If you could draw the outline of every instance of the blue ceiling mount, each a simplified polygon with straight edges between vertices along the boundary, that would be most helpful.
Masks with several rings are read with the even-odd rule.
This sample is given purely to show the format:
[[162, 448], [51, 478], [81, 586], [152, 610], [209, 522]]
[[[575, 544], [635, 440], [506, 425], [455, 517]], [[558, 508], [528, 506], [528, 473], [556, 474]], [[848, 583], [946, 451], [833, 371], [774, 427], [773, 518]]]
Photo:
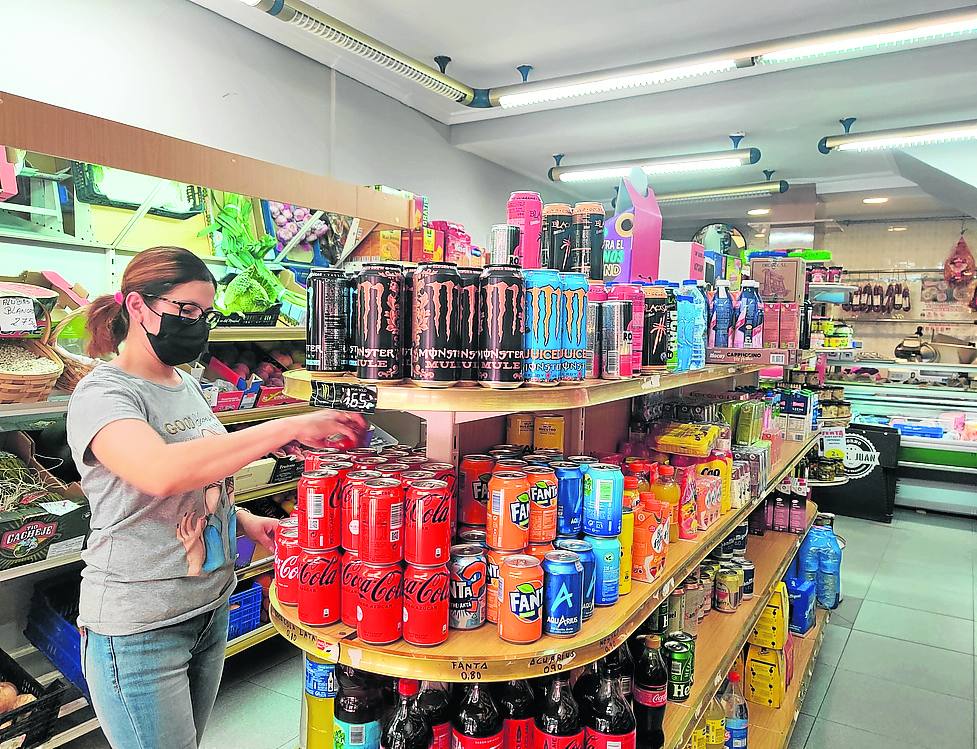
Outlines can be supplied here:
[[533, 66], [528, 64], [524, 64], [516, 67], [516, 69], [520, 74], [522, 78], [522, 82], [524, 83], [528, 82], [529, 73], [533, 70]]
[[552, 157], [555, 163], [555, 167], [551, 167], [548, 171], [547, 176], [552, 181], [557, 181], [554, 177], [554, 170], [560, 166], [561, 162], [565, 155], [566, 154], [561, 153], [557, 154], [553, 154]]
[[448, 56], [442, 55], [438, 55], [433, 58], [439, 68], [441, 73], [445, 75], [447, 66], [452, 60], [452, 58]]
[[857, 119], [854, 117], [848, 117], [838, 120], [845, 130], [845, 134], [849, 134], [852, 126]]
[[[843, 126], [845, 134], [849, 134], [852, 126], [857, 119], [854, 117], [846, 117], [839, 120], [840, 124]], [[825, 155], [830, 153], [831, 149], [827, 147], [827, 141], [830, 136], [823, 136], [818, 143], [818, 148], [819, 152]]]
[[745, 133], [733, 133], [728, 136], [732, 144], [732, 149], [737, 149], [740, 143], [745, 137]]
[[561, 162], [565, 155], [566, 154], [560, 153], [558, 154], [553, 154], [552, 157], [554, 160], [556, 166], [560, 166]]
[[490, 89], [484, 88], [475, 88], [473, 91], [473, 99], [466, 105], [471, 108], [490, 108], [493, 106], [490, 100]]
[[770, 181], [772, 177], [775, 172], [775, 170], [771, 170], [765, 169], [766, 170], [762, 170], [763, 174], [764, 174], [767, 181]]

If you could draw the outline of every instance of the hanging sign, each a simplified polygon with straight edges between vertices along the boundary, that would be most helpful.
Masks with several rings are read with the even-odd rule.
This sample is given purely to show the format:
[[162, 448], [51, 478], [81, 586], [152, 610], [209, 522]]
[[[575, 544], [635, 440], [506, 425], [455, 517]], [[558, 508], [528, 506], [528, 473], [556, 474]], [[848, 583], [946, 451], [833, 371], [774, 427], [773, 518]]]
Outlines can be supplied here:
[[833, 459], [843, 459], [846, 455], [846, 438], [845, 427], [822, 427], [820, 431], [821, 437], [821, 455], [826, 458]]

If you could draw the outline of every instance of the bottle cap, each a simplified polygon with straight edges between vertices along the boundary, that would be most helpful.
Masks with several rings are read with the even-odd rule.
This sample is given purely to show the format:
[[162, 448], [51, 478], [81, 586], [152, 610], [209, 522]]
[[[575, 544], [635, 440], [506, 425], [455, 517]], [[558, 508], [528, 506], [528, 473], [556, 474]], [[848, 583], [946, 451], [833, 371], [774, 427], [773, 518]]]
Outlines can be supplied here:
[[658, 635], [649, 635], [644, 638], [644, 642], [647, 648], [652, 649], [659, 649], [661, 645], [661, 637]]
[[686, 279], [682, 281], [682, 285], [691, 285], [693, 286], [697, 284], [697, 281], [694, 279]]
[[402, 696], [408, 697], [416, 695], [419, 690], [419, 684], [418, 680], [403, 678], [398, 679], [398, 694]]
[[734, 683], [738, 683], [740, 680], [740, 676], [739, 672], [734, 670], [729, 673], [728, 676], [729, 680]]
[[658, 470], [659, 475], [670, 476], [674, 475], [674, 467], [669, 465], [661, 465]]
[[624, 489], [637, 489], [638, 485], [637, 477], [633, 476], [624, 476]]

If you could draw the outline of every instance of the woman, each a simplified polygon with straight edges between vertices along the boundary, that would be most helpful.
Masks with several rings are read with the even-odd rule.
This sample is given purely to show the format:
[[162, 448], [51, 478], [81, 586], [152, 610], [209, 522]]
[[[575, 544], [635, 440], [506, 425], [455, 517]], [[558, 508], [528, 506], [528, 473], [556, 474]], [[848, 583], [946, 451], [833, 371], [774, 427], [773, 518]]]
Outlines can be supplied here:
[[310, 446], [322, 446], [337, 435], [357, 441], [366, 426], [361, 416], [325, 411], [266, 422], [229, 435], [211, 411], [196, 381], [176, 366], [194, 361], [206, 349], [216, 285], [203, 261], [180, 248], [155, 248], [138, 254], [125, 269], [120, 293], [95, 299], [88, 310], [89, 352], [95, 357], [123, 349], [117, 358], [96, 368], [77, 387], [68, 406], [67, 437], [92, 511], [92, 530], [85, 553], [79, 617], [82, 632], [83, 664], [94, 707], [104, 731], [114, 749], [191, 749], [197, 747], [212, 708], [222, 672], [228, 625], [228, 598], [235, 585], [236, 528], [271, 550], [276, 520], [256, 516], [233, 504], [233, 474], [241, 467], [294, 439]]

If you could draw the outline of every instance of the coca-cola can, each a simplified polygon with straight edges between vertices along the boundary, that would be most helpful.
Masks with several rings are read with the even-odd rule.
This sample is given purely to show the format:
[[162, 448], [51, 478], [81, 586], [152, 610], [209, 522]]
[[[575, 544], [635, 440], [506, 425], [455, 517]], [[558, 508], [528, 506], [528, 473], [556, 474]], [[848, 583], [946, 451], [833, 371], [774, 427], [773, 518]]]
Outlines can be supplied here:
[[339, 547], [341, 537], [341, 524], [339, 494], [339, 474], [336, 470], [325, 469], [303, 474], [298, 483], [297, 492], [297, 503], [300, 508], [299, 517], [299, 544], [303, 550], [323, 550]]
[[377, 455], [378, 451], [371, 447], [355, 447], [349, 448], [346, 452], [350, 455]]
[[389, 462], [375, 467], [375, 470], [379, 472], [382, 476], [399, 479], [404, 472], [409, 472], [411, 467], [409, 464], [404, 463], [397, 461], [399, 462]]
[[433, 471], [423, 470], [412, 470], [408, 471], [404, 471], [399, 477], [405, 489], [415, 482], [425, 480], [436, 479], [437, 475]]
[[399, 564], [389, 564], [379, 565], [360, 563], [360, 577], [359, 600], [357, 611], [357, 636], [363, 643], [377, 645], [388, 644], [400, 639], [402, 631], [403, 587], [403, 572]]
[[424, 454], [411, 454], [413, 455], [401, 457], [396, 461], [400, 463], [405, 463], [411, 466], [411, 467], [420, 469], [428, 463], [431, 462]]
[[407, 488], [405, 496], [404, 559], [410, 564], [425, 566], [446, 564], [450, 558], [451, 533], [450, 516], [451, 495], [447, 482], [433, 479], [411, 483]]
[[425, 567], [408, 564], [404, 573], [403, 584], [403, 637], [408, 643], [419, 646], [434, 646], [446, 641], [448, 634], [449, 586], [450, 574], [446, 565]]
[[298, 602], [298, 577], [299, 555], [300, 551], [297, 528], [283, 525], [283, 520], [275, 531], [275, 552], [274, 570], [276, 593], [279, 602], [285, 605], [296, 606]]
[[359, 534], [359, 498], [366, 480], [381, 477], [380, 472], [364, 470], [362, 471], [352, 471], [348, 473], [341, 489], [341, 547], [347, 551], [358, 552]]
[[311, 472], [321, 470], [323, 463], [334, 458], [341, 452], [338, 448], [334, 448], [325, 447], [305, 451], [304, 468], [304, 472]]
[[359, 559], [357, 554], [351, 551], [346, 551], [342, 554], [341, 593], [341, 617], [343, 624], [353, 628], [357, 627], [357, 609], [359, 602], [359, 590], [361, 583], [361, 577], [362, 563]]
[[322, 551], [301, 549], [299, 556], [298, 585], [298, 618], [301, 623], [310, 626], [323, 626], [340, 621], [341, 605], [340, 558], [338, 549], [322, 550]]
[[424, 465], [424, 470], [436, 472], [436, 479], [447, 482], [449, 493], [450, 528], [452, 537], [454, 536], [458, 520], [457, 503], [458, 469], [454, 464], [445, 462], [430, 462]]
[[388, 458], [373, 454], [369, 455], [354, 455], [352, 460], [354, 470], [375, 470], [382, 465], [391, 462]]
[[359, 497], [359, 535], [358, 552], [362, 561], [369, 564], [380, 565], [400, 562], [403, 558], [403, 517], [404, 493], [400, 480], [387, 478], [366, 479]]

